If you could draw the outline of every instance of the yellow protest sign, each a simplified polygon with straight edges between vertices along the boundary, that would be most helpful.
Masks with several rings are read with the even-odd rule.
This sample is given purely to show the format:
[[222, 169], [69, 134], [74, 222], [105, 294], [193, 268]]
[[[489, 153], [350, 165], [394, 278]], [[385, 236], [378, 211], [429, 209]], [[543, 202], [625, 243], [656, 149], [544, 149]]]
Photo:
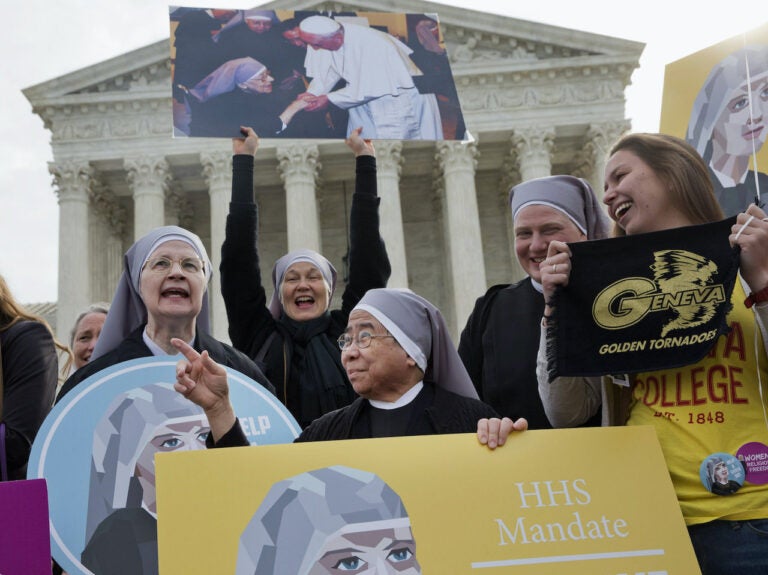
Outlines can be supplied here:
[[354, 572], [377, 561], [392, 568], [379, 573], [433, 574], [496, 573], [552, 574], [700, 573], [653, 428], [637, 427], [534, 431], [515, 434], [504, 447], [492, 452], [480, 446], [472, 434], [308, 443], [160, 454], [157, 458], [160, 570], [165, 575], [225, 573], [302, 574]]
[[759, 192], [763, 203], [768, 197], [768, 149], [764, 146], [768, 132], [768, 24], [764, 24], [666, 65], [660, 127], [661, 132], [684, 138], [697, 149], [707, 165], [717, 198], [727, 217], [743, 211]]

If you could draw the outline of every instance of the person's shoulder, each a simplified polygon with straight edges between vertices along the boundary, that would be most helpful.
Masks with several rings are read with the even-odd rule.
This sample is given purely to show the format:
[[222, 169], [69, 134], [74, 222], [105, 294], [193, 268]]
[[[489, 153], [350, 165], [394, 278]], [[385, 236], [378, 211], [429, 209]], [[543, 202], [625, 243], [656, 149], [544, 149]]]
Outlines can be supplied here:
[[492, 286], [481, 296], [477, 298], [475, 306], [477, 308], [483, 307], [495, 298], [501, 290], [512, 288], [518, 284], [512, 284], [506, 283], [504, 284], [497, 284]]
[[47, 327], [43, 324], [37, 321], [29, 320], [20, 320], [0, 333], [4, 345], [10, 345], [14, 342], [24, 340], [31, 337], [38, 338], [42, 340], [53, 342], [53, 337]]

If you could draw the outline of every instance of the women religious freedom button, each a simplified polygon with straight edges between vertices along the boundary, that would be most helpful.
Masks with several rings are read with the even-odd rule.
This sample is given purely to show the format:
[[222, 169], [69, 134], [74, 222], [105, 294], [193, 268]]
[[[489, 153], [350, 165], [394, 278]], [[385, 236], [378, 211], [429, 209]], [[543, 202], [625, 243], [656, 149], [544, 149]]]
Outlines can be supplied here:
[[744, 444], [738, 451], [736, 455], [738, 459], [745, 466], [746, 472], [746, 481], [752, 484], [761, 485], [768, 483], [768, 446], [759, 442], [752, 442]]
[[[186, 451], [204, 448], [210, 428], [202, 409], [173, 390], [177, 357], [148, 357], [121, 363], [103, 370], [84, 380], [55, 406], [43, 424], [33, 445], [28, 468], [28, 478], [47, 479], [50, 508], [51, 548], [53, 556], [70, 575], [109, 572], [136, 575], [157, 573], [157, 515], [154, 455], [159, 452]], [[289, 411], [263, 385], [227, 367], [231, 401], [250, 443], [262, 445], [292, 442], [301, 430]]]

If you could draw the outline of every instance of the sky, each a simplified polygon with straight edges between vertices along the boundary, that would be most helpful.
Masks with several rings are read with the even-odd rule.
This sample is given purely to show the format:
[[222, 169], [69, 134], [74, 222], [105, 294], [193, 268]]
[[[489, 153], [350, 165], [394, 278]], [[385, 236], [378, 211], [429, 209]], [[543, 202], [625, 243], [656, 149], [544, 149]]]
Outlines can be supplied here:
[[[58, 252], [58, 205], [46, 164], [53, 159], [49, 133], [20, 90], [142, 47], [168, 37], [168, 3], [156, 0], [26, 0], [14, 4], [0, 41], [0, 52], [6, 55], [0, 62], [0, 217], [0, 274], [7, 280], [14, 296], [25, 304], [57, 300]], [[627, 91], [627, 116], [632, 122], [633, 131], [658, 131], [665, 65], [765, 22], [764, 0], [750, 0], [726, 7], [718, 0], [647, 0], [639, 4], [612, 0], [539, 0], [446, 0], [441, 3], [646, 43], [646, 47]], [[180, 5], [242, 9], [258, 6], [252, 1], [228, 0], [216, 3], [180, 0]]]

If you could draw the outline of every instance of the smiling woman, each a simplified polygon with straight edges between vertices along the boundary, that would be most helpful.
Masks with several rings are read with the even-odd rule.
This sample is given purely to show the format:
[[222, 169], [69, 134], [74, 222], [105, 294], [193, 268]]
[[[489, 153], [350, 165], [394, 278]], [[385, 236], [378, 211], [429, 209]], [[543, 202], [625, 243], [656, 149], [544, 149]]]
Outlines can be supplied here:
[[344, 330], [351, 310], [368, 290], [385, 286], [390, 274], [390, 265], [383, 241], [380, 237], [374, 147], [354, 132], [347, 143], [357, 157], [356, 185], [350, 215], [349, 277], [342, 298], [341, 310], [330, 310], [330, 303], [336, 287], [337, 273], [330, 261], [311, 249], [294, 250], [276, 260], [272, 273], [273, 294], [268, 304], [262, 284], [257, 243], [258, 213], [253, 197], [253, 166], [259, 138], [252, 128], [243, 131], [246, 138], [233, 140], [233, 167], [232, 200], [227, 221], [225, 242], [222, 247], [221, 284], [229, 322], [229, 334], [234, 346], [256, 360], [264, 360], [268, 376], [279, 388], [278, 395], [303, 428], [322, 415], [351, 403], [356, 397], [342, 366], [337, 340]]
[[216, 361], [248, 375], [272, 391], [274, 390], [259, 367], [243, 354], [211, 337], [209, 331], [207, 283], [211, 276], [211, 264], [204, 247], [198, 236], [180, 227], [169, 226], [154, 229], [136, 242], [126, 253], [124, 270], [90, 362], [72, 375], [65, 383], [59, 395], [60, 398], [89, 376], [109, 366], [132, 359], [149, 356], [176, 355], [177, 351], [170, 343], [171, 338], [180, 338], [201, 352], [204, 348]]

